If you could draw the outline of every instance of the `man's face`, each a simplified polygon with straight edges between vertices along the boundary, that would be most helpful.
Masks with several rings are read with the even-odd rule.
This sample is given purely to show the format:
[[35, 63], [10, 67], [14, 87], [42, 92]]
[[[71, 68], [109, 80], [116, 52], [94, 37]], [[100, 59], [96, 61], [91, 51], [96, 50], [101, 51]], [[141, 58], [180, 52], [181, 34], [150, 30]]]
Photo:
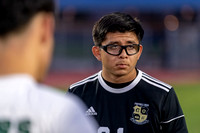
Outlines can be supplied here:
[[[133, 55], [127, 55], [127, 54], [124, 48], [121, 54], [116, 56], [106, 53], [103, 49], [99, 48], [99, 57], [96, 58], [102, 62], [102, 67], [103, 73], [106, 73], [106, 75], [111, 75], [119, 77], [122, 76], [128, 76], [128, 77], [134, 73], [135, 73], [135, 67], [138, 60], [141, 54], [142, 50], [142, 46], [140, 44], [138, 53], [137, 53]], [[124, 32], [126, 33], [117, 32], [113, 33], [109, 32], [106, 36], [104, 41], [102, 42], [102, 46], [109, 45], [107, 44], [112, 44], [116, 45], [125, 46], [135, 44], [139, 44], [139, 41], [135, 33], [131, 32]]]

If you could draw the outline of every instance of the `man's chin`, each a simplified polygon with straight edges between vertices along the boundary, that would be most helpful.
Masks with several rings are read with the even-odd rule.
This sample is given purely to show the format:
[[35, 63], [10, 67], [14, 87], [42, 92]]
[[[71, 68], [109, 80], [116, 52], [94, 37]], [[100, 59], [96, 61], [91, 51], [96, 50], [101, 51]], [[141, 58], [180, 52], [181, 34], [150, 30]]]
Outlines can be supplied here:
[[115, 73], [115, 75], [119, 77], [122, 76], [127, 75], [128, 74], [126, 70], [117, 70]]

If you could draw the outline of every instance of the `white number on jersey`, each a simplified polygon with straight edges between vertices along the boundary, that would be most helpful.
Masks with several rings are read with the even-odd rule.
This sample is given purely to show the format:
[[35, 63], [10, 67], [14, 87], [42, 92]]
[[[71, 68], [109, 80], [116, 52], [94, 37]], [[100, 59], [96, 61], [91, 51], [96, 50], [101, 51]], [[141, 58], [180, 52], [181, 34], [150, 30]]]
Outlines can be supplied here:
[[[17, 126], [16, 128], [18, 129], [14, 129], [16, 132], [23, 133], [30, 133], [30, 124], [31, 124], [29, 120], [24, 120], [22, 121], [21, 121], [17, 123], [16, 122]], [[0, 120], [0, 133], [10, 133], [8, 132], [12, 129], [10, 128], [14, 128], [12, 126], [12, 124], [15, 124], [10, 121], [8, 120]]]
[[[110, 129], [107, 127], [99, 127], [98, 132], [99, 133], [110, 133]], [[117, 133], [123, 133], [124, 128], [123, 130], [123, 128], [118, 128], [117, 131]]]

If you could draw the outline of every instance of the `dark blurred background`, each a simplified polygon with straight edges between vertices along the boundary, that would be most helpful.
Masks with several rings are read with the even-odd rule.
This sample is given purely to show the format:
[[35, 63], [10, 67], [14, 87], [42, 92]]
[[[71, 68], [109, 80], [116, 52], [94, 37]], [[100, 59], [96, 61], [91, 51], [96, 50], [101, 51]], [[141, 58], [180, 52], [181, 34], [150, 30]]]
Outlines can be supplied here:
[[128, 13], [134, 17], [137, 17], [142, 23], [145, 32], [142, 44], [144, 48], [143, 52], [137, 67], [157, 77], [170, 82], [176, 81], [185, 82], [196, 82], [200, 81], [200, 12], [200, 0], [139, 0], [72, 0], [60, 0], [58, 3], [58, 10], [56, 20], [57, 25], [55, 35], [55, 47], [53, 61], [46, 82], [52, 85], [61, 86], [67, 86], [95, 72], [98, 72], [101, 68], [101, 63], [96, 60], [92, 54], [91, 49], [93, 45], [92, 36], [92, 29], [94, 24], [99, 18], [108, 13], [119, 11]]

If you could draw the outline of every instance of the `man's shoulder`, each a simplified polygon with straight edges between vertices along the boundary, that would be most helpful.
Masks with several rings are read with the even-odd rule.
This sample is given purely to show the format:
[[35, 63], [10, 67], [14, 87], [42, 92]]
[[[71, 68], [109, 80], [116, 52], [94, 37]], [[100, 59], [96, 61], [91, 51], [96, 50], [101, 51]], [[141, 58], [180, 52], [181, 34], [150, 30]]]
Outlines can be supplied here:
[[147, 84], [152, 87], [149, 88], [154, 88], [165, 92], [169, 92], [172, 88], [172, 86], [154, 77], [153, 77], [146, 73], [141, 71], [142, 73], [141, 80], [145, 82], [142, 83]]
[[80, 109], [84, 110], [85, 108], [85, 107], [81, 100], [76, 96], [72, 94], [68, 93], [67, 94], [63, 91], [59, 90], [59, 89], [44, 85], [39, 85], [39, 88], [34, 92], [33, 93], [31, 98], [33, 102], [31, 103], [36, 104], [40, 103], [41, 107], [40, 105], [41, 110], [49, 110], [49, 112], [56, 111], [54, 110], [59, 110], [59, 112], [63, 112], [64, 111], [67, 115], [78, 109]]
[[47, 103], [58, 103], [58, 102], [63, 104], [63, 102], [66, 103], [66, 101], [69, 102], [73, 102], [74, 100], [74, 96], [69, 94], [70, 95], [65, 96], [67, 95], [63, 92], [65, 91], [63, 91], [53, 87], [42, 84], [40, 84], [38, 89], [37, 90], [36, 95], [37, 95], [45, 101], [45, 102], [50, 101]]
[[[21, 115], [23, 112], [24, 114], [26, 113], [30, 115], [35, 114], [40, 114], [44, 113], [48, 114], [52, 114], [52, 112], [58, 111], [62, 112], [63, 111], [72, 109], [76, 110], [78, 106], [82, 106], [78, 99], [74, 96], [69, 94], [67, 95], [66, 96], [65, 92], [55, 88], [42, 84], [38, 84], [33, 78], [28, 75], [11, 75], [13, 76], [2, 77], [0, 80], [0, 86], [1, 96], [3, 96], [3, 101], [0, 106], [4, 106], [5, 109], [14, 108], [16, 108], [17, 111], [22, 112], [22, 113], [18, 113]], [[57, 114], [53, 114], [54, 116]]]
[[71, 86], [70, 84], [69, 90], [73, 90], [75, 88], [82, 88], [80, 87], [86, 85], [84, 84], [89, 84], [97, 80], [100, 73], [99, 71], [98, 73], [96, 73], [84, 79], [72, 84]]

